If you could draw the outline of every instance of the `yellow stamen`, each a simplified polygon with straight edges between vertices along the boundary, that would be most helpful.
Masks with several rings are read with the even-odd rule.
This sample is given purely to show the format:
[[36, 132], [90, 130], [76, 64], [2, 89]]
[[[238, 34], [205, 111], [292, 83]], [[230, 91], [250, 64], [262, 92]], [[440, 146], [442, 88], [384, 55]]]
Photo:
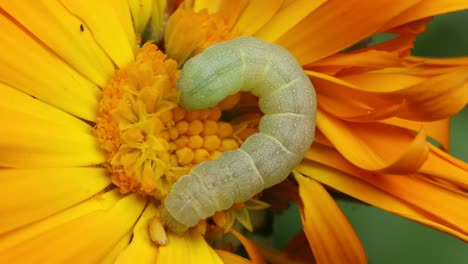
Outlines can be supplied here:
[[[219, 121], [222, 112], [219, 107], [197, 111], [187, 111], [178, 105], [179, 101], [179, 96], [175, 86], [179, 72], [175, 61], [167, 58], [154, 44], [146, 43], [140, 50], [134, 62], [117, 71], [112, 81], [104, 88], [99, 111], [99, 116], [95, 131], [102, 148], [106, 152], [108, 162], [107, 166], [112, 176], [113, 183], [119, 187], [122, 193], [135, 192], [153, 197], [160, 201], [164, 199], [174, 182], [181, 176], [189, 173], [193, 166], [207, 160], [217, 156], [222, 152], [221, 145], [221, 140], [225, 138], [233, 140], [232, 135], [233, 128], [230, 124]], [[234, 105], [233, 100], [229, 99], [230, 105]]]

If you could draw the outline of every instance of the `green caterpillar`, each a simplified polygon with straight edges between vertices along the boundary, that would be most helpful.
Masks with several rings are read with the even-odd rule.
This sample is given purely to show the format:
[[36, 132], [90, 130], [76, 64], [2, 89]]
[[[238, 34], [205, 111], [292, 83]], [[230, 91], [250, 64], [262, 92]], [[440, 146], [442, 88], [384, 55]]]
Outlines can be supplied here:
[[246, 201], [264, 189], [283, 181], [295, 166], [300, 162], [313, 141], [315, 127], [316, 103], [315, 91], [309, 79], [296, 59], [284, 48], [253, 37], [240, 37], [233, 40], [216, 44], [186, 62], [177, 83], [177, 88], [182, 92], [181, 105], [190, 110], [197, 110], [212, 107], [226, 97], [241, 91], [248, 91], [259, 97], [259, 107], [265, 115], [260, 119], [259, 132], [250, 136], [237, 150], [225, 152], [215, 160], [204, 162], [194, 167], [190, 174], [182, 176], [173, 186], [165, 200], [161, 218], [172, 231], [181, 232], [219, 211], [228, 209], [235, 203]]

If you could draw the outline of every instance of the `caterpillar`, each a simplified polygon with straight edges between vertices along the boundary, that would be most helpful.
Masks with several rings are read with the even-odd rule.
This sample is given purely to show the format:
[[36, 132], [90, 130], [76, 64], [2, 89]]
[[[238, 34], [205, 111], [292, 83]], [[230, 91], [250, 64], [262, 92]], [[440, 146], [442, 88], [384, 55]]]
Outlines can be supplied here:
[[241, 91], [248, 91], [257, 96], [259, 100], [259, 108], [264, 114], [259, 123], [259, 132], [248, 137], [239, 149], [225, 152], [216, 159], [204, 162], [194, 167], [190, 173], [179, 178], [168, 194], [163, 203], [161, 218], [171, 231], [182, 232], [195, 225], [201, 220], [211, 216], [216, 212], [228, 209], [235, 203], [246, 201], [263, 190], [284, 180], [303, 157], [313, 141], [315, 128], [316, 100], [314, 87], [295, 58], [284, 48], [253, 37], [241, 37], [220, 43], [211, 46], [185, 63], [176, 85], [177, 89], [181, 91], [181, 105], [189, 110], [197, 110], [212, 107], [226, 97]]

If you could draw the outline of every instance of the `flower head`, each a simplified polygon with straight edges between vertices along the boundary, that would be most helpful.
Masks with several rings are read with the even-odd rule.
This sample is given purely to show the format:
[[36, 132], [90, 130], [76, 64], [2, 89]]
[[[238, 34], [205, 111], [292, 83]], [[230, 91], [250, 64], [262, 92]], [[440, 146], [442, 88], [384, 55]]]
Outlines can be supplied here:
[[[437, 59], [414, 57], [409, 53], [416, 36], [424, 30], [431, 16], [468, 7], [466, 1], [456, 1], [451, 5], [430, 1], [250, 1], [118, 1], [112, 2], [64, 1], [39, 1], [26, 4], [10, 2], [1, 4], [0, 19], [1, 32], [0, 87], [1, 94], [0, 177], [3, 189], [0, 206], [0, 260], [14, 262], [48, 261], [59, 262], [78, 259], [82, 262], [193, 263], [250, 263], [246, 259], [232, 253], [235, 247], [225, 238], [231, 234], [244, 246], [252, 262], [265, 263], [264, 256], [280, 262], [285, 260], [327, 263], [338, 260], [343, 263], [366, 263], [366, 256], [357, 236], [331, 196], [329, 190], [341, 192], [364, 202], [448, 233], [463, 240], [468, 240], [468, 165], [448, 155], [448, 120], [468, 103], [468, 58]], [[304, 159], [293, 171], [288, 180], [226, 210], [217, 212], [180, 235], [168, 230], [162, 216], [164, 200], [176, 182], [200, 163], [218, 158], [224, 152], [235, 149], [258, 130], [261, 117], [256, 98], [247, 92], [228, 97], [212, 108], [190, 111], [182, 107], [176, 83], [185, 62], [213, 45], [240, 36], [253, 36], [285, 47], [299, 62], [316, 89], [318, 105], [316, 137]], [[253, 215], [266, 210], [282, 211], [289, 201], [298, 203], [304, 228], [281, 254], [258, 246], [237, 230], [256, 230]], [[370, 47], [368, 37], [382, 32], [393, 33], [395, 38]], [[440, 144], [440, 149], [427, 141], [428, 136]]]

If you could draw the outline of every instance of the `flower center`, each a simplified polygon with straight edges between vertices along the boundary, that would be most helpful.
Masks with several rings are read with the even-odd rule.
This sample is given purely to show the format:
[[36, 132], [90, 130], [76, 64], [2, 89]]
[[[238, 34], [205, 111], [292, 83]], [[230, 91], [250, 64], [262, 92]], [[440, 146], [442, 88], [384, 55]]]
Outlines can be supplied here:
[[233, 138], [233, 127], [229, 123], [220, 121], [221, 111], [237, 103], [239, 96], [229, 97], [214, 108], [190, 112], [178, 106], [179, 96], [175, 86], [179, 72], [175, 61], [166, 57], [154, 44], [146, 43], [139, 51], [134, 62], [117, 71], [109, 84], [103, 90], [95, 132], [101, 147], [107, 154], [107, 167], [111, 175], [113, 183], [120, 188], [121, 193], [135, 192], [149, 196], [162, 201], [179, 177], [189, 173], [192, 167], [206, 160], [214, 159], [224, 151], [238, 148], [240, 141]]

